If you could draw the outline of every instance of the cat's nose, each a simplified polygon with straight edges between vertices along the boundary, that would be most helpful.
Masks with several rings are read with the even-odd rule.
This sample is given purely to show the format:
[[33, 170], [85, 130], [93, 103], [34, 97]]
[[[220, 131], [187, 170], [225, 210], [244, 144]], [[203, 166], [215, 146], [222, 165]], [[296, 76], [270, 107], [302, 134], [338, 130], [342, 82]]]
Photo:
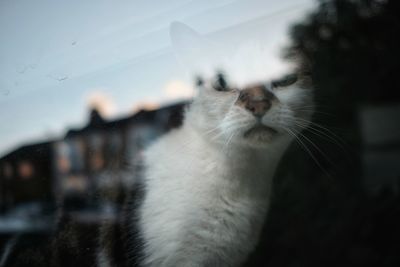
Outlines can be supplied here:
[[252, 100], [248, 101], [246, 105], [246, 109], [250, 111], [253, 115], [257, 117], [261, 117], [265, 115], [265, 113], [269, 110], [271, 106], [271, 102], [269, 100], [265, 99], [261, 100]]
[[246, 109], [251, 112], [254, 116], [258, 117], [262, 117], [271, 107], [273, 102], [276, 98], [274, 94], [266, 89], [264, 86], [256, 86], [252, 87], [246, 88], [240, 91], [240, 94], [236, 104]]

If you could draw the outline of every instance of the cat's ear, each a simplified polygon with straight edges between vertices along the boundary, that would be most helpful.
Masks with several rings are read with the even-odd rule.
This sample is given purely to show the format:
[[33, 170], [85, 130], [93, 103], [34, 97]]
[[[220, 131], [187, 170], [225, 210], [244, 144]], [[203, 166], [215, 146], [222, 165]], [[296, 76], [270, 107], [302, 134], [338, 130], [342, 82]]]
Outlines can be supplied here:
[[204, 40], [203, 39], [198, 33], [188, 26], [180, 22], [175, 21], [171, 23], [170, 28], [170, 36], [173, 47], [178, 53], [184, 53], [188, 51], [194, 50], [197, 47], [201, 46], [201, 44]]
[[188, 74], [193, 77], [200, 75], [204, 78], [207, 78], [215, 74], [215, 70], [219, 67], [220, 63], [219, 63], [221, 56], [221, 48], [219, 44], [215, 43], [198, 33], [188, 26], [180, 22], [173, 22], [170, 26], [170, 36], [174, 52], [179, 62], [183, 65], [183, 69], [189, 72]]

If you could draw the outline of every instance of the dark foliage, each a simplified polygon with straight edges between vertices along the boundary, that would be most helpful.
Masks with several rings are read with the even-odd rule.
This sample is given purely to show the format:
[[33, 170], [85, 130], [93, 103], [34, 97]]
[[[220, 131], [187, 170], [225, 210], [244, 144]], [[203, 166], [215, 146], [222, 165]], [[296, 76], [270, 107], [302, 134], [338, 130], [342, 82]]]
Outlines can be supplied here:
[[301, 145], [295, 144], [284, 159], [276, 180], [274, 199], [260, 246], [247, 265], [250, 266], [400, 266], [400, 197], [392, 192], [397, 189], [389, 187], [377, 195], [367, 194], [364, 189], [361, 159], [364, 150], [358, 118], [360, 107], [400, 103], [400, 80], [398, 76], [400, 65], [400, 34], [400, 2], [395, 0], [380, 1], [376, 0], [359, 0], [351, 1], [335, 0], [333, 1], [320, 1], [318, 9], [307, 16], [304, 21], [292, 26], [290, 33], [292, 44], [286, 51], [285, 55], [290, 60], [296, 60], [301, 68], [308, 64], [313, 77], [316, 97], [316, 112], [311, 129], [304, 133], [303, 142], [314, 156], [310, 156]]

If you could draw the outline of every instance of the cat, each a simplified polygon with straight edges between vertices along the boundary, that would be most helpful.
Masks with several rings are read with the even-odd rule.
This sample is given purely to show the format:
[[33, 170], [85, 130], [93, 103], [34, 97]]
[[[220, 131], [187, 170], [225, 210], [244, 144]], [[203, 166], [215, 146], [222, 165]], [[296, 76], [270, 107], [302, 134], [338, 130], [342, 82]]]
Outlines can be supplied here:
[[[40, 246], [15, 245], [12, 239], [8, 245], [10, 252], [2, 255], [0, 266], [95, 266], [104, 267], [115, 266], [168, 267], [191, 266], [241, 266], [256, 246], [266, 217], [271, 199], [272, 181], [275, 170], [286, 149], [299, 133], [307, 127], [312, 115], [313, 93], [310, 76], [302, 62], [298, 62], [293, 74], [282, 75], [283, 70], [273, 69], [273, 76], [281, 76], [277, 79], [266, 76], [268, 64], [264, 65], [262, 44], [248, 43], [233, 50], [208, 41], [184, 24], [174, 23], [171, 27], [172, 42], [182, 62], [193, 70], [191, 75], [202, 75], [197, 81], [198, 94], [186, 110], [182, 126], [164, 135], [145, 150], [142, 163], [129, 176], [136, 182], [117, 194], [124, 204], [122, 210], [114, 220], [104, 221], [98, 229], [90, 224], [77, 223], [68, 213], [60, 212], [54, 236], [44, 240]], [[222, 68], [226, 73], [217, 71]]]
[[[103, 225], [100, 236], [100, 244], [97, 257], [98, 266], [123, 266], [117, 262], [124, 258], [128, 262], [126, 266], [239, 266], [244, 263], [256, 245], [268, 211], [271, 195], [273, 176], [279, 162], [286, 149], [298, 133], [307, 127], [312, 115], [313, 94], [309, 74], [299, 67], [294, 74], [286, 75], [274, 80], [262, 80], [262, 76], [256, 79], [238, 82], [230, 73], [204, 74], [198, 81], [198, 94], [185, 112], [183, 125], [165, 135], [151, 145], [144, 153], [141, 180], [130, 194], [135, 200], [128, 201], [119, 220], [119, 226]], [[197, 35], [193, 30], [182, 24], [175, 24], [171, 28], [179, 28], [182, 32]], [[180, 42], [180, 38], [172, 36], [173, 42]], [[138, 240], [141, 245], [137, 245], [133, 240]], [[119, 250], [114, 247], [123, 244]], [[111, 241], [110, 236], [118, 236]]]

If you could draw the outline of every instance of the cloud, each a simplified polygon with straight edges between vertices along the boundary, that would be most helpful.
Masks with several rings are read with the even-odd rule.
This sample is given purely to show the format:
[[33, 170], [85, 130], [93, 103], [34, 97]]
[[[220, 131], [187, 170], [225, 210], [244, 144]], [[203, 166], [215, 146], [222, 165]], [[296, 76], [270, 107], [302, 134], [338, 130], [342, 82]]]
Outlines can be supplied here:
[[191, 98], [194, 96], [194, 92], [193, 88], [188, 85], [184, 82], [179, 80], [172, 80], [167, 83], [163, 91], [165, 100], [170, 101], [186, 100]]
[[102, 115], [107, 117], [115, 115], [116, 111], [117, 111], [116, 108], [113, 98], [101, 91], [92, 91], [87, 95], [86, 100], [88, 106], [92, 108], [96, 108]]
[[141, 110], [154, 110], [160, 108], [160, 106], [159, 102], [151, 100], [144, 100], [139, 102], [138, 102], [133, 105], [132, 112], [135, 113]]
[[152, 110], [160, 108], [163, 105], [168, 103], [182, 101], [190, 99], [194, 96], [194, 89], [186, 84], [186, 83], [180, 80], [172, 80], [167, 82], [158, 95], [149, 96], [133, 104], [132, 112], [137, 112], [140, 110]]

